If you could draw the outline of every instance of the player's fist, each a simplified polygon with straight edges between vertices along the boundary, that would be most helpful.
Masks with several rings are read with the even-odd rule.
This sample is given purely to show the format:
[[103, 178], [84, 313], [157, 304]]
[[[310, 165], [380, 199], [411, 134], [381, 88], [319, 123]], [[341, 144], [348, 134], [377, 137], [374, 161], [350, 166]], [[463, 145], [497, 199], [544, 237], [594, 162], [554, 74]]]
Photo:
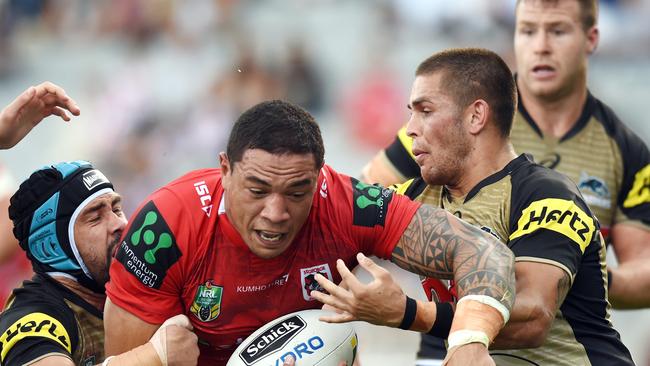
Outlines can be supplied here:
[[198, 360], [199, 352], [197, 341], [197, 336], [193, 333], [191, 324], [187, 316], [180, 314], [166, 320], [160, 327], [152, 337], [150, 341], [161, 360], [163, 366], [190, 365], [196, 365]]
[[443, 362], [442, 366], [463, 366], [467, 365], [480, 366], [495, 366], [495, 361], [490, 356], [487, 349], [483, 344], [477, 343], [471, 343], [465, 345], [454, 347], [448, 350], [447, 356]]

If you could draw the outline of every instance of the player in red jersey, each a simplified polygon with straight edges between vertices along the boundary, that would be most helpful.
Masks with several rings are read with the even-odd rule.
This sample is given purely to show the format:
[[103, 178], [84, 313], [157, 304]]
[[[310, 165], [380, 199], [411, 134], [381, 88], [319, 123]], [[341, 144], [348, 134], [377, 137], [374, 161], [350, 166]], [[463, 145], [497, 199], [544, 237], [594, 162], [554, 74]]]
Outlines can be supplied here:
[[[285, 102], [273, 101], [258, 104], [241, 115], [232, 130], [226, 153], [220, 153], [220, 169], [206, 169], [190, 172], [153, 193], [140, 206], [123, 235], [110, 271], [105, 311], [106, 355], [116, 354], [145, 342], [171, 314], [187, 313], [198, 336], [201, 353], [198, 364], [224, 365], [238, 344], [260, 326], [281, 315], [303, 309], [320, 308], [321, 304], [310, 296], [311, 291], [319, 288], [314, 276], [320, 274], [335, 282], [342, 280], [335, 269], [337, 259], [342, 259], [349, 268], [356, 266], [358, 252], [389, 259], [409, 271], [432, 277], [455, 278], [460, 298], [469, 295], [480, 296], [484, 301], [471, 301], [475, 306], [455, 314], [467, 324], [468, 334], [480, 333], [491, 340], [507, 320], [514, 298], [513, 257], [509, 250], [490, 236], [440, 209], [414, 202], [383, 187], [366, 185], [325, 165], [323, 142], [317, 123], [305, 110]], [[403, 315], [390, 320], [405, 329], [418, 329], [424, 325], [413, 320], [419, 304], [405, 299]], [[457, 354], [474, 356], [477, 364], [486, 365], [492, 362], [485, 348], [472, 346], [473, 336], [460, 343]]]

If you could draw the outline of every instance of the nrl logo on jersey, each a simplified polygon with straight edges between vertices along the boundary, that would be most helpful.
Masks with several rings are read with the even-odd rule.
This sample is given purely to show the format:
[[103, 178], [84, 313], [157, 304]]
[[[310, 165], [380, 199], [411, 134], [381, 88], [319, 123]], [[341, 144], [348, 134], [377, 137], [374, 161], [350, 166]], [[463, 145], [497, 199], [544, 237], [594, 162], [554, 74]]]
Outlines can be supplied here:
[[204, 285], [199, 285], [193, 302], [190, 308], [190, 312], [196, 316], [196, 318], [203, 322], [208, 322], [213, 320], [220, 316], [223, 287], [215, 285], [211, 280], [207, 280]]
[[592, 206], [596, 206], [608, 209], [611, 208], [611, 194], [604, 180], [598, 177], [588, 175], [585, 171], [582, 170], [578, 186], [584, 198], [588, 205]]
[[331, 281], [333, 281], [333, 279], [329, 265], [327, 263], [319, 265], [308, 268], [304, 268], [300, 269], [301, 275], [301, 279], [303, 298], [307, 301], [311, 301], [315, 299], [309, 295], [311, 291], [316, 290], [321, 292], [325, 292], [325, 291], [316, 280], [315, 277], [316, 274], [320, 274], [325, 277]]

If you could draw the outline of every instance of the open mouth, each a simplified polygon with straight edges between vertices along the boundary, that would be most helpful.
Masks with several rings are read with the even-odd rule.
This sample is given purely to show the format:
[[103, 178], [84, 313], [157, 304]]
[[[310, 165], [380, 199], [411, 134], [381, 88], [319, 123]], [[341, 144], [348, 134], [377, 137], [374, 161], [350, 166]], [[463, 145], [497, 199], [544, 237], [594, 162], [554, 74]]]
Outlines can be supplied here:
[[556, 70], [552, 67], [548, 65], [538, 65], [532, 68], [532, 70], [533, 74], [539, 77], [546, 77], [554, 75], [554, 74]]
[[280, 233], [261, 230], [255, 230], [257, 236], [265, 242], [267, 242], [272, 243], [281, 241], [286, 235], [285, 233]]

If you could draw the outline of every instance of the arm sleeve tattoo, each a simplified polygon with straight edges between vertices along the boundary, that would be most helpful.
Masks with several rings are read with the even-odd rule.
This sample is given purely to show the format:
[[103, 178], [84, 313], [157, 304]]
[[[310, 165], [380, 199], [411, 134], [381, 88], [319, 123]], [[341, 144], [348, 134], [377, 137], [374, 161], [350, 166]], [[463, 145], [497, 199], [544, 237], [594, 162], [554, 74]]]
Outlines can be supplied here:
[[514, 256], [509, 248], [487, 233], [457, 218], [444, 210], [423, 204], [418, 210], [392, 252], [392, 261], [408, 271], [429, 277], [448, 279], [454, 279], [459, 298], [470, 294], [491, 296], [511, 310], [515, 296]]

